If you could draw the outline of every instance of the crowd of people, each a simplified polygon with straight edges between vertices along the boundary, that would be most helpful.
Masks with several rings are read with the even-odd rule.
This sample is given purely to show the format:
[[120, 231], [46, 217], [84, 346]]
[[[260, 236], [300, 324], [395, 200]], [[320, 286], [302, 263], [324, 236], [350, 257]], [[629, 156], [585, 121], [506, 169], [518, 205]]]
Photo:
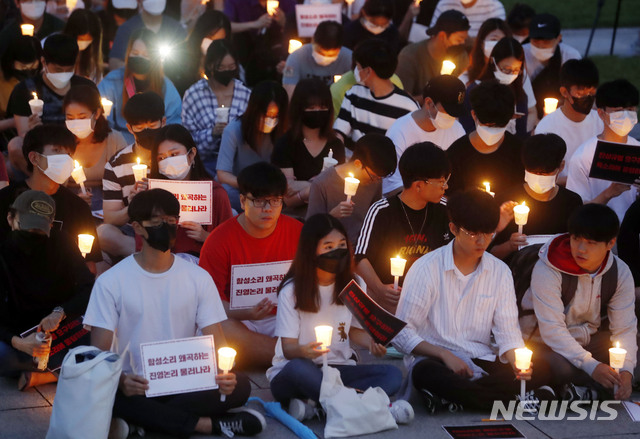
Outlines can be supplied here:
[[[70, 10], [55, 0], [3, 0], [0, 17], [0, 375], [17, 377], [20, 390], [59, 379], [57, 373], [41, 370], [32, 358], [48, 354], [51, 346], [38, 337], [81, 315], [94, 347], [119, 353], [124, 359], [114, 404], [110, 438], [124, 438], [142, 429], [183, 437], [195, 434], [255, 435], [267, 427], [263, 415], [244, 406], [252, 390], [245, 371], [265, 371], [274, 398], [300, 422], [319, 411], [323, 358], [338, 371], [345, 386], [363, 390], [375, 386], [401, 402], [417, 391], [430, 413], [460, 408], [490, 409], [495, 401], [521, 400], [534, 409], [541, 400], [629, 399], [637, 355], [637, 296], [640, 291], [640, 177], [625, 183], [591, 177], [596, 150], [603, 142], [636, 147], [640, 142], [632, 136], [640, 99], [638, 88], [623, 77], [601, 84], [596, 64], [562, 41], [561, 18], [520, 3], [507, 12], [499, 0], [281, 0], [273, 11], [266, 0], [83, 0]], [[150, 398], [139, 346], [149, 342], [187, 338], [211, 334], [217, 347], [229, 345], [238, 351], [234, 369], [216, 374], [217, 389]], [[390, 345], [380, 345], [352, 315], [338, 295], [354, 279], [382, 309], [407, 323]], [[176, 195], [150, 186], [150, 179], [212, 183], [209, 224], [185, 220]], [[248, 307], [234, 306], [239, 270], [255, 268], [278, 276], [277, 301], [266, 296]], [[343, 4], [341, 21], [321, 21], [309, 39], [298, 36], [296, 4]], [[397, 366], [361, 363], [353, 347], [367, 348], [373, 355], [403, 357], [406, 375]], [[622, 368], [609, 366], [608, 349], [616, 341], [628, 351]], [[516, 368], [516, 350], [526, 345], [533, 351], [533, 367]], [[398, 424], [408, 421], [411, 408], [394, 402], [389, 409]], [[389, 259], [406, 259], [405, 273], [394, 285]], [[316, 340], [317, 324], [335, 328], [329, 347]], [[90, 251], [77, 247], [80, 233], [95, 237]], [[531, 209], [524, 225], [513, 210], [523, 202]], [[529, 392], [520, 396], [518, 379], [528, 381]], [[149, 171], [140, 178], [134, 167], [143, 164]], [[304, 43], [297, 50], [289, 49], [292, 38]], [[548, 109], [547, 98], [556, 98], [557, 108]], [[357, 189], [345, 189], [356, 178]]]

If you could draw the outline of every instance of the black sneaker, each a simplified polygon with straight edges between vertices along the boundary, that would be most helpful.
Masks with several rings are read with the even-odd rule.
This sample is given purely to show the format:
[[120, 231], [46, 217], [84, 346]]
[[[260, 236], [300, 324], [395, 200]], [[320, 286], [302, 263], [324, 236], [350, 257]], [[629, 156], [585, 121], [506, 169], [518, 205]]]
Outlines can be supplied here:
[[524, 411], [531, 413], [537, 413], [540, 408], [540, 401], [549, 401], [557, 399], [555, 393], [549, 386], [542, 386], [538, 388], [527, 392], [526, 391], [524, 400], [521, 397], [521, 395], [517, 395], [516, 400], [523, 402], [523, 407]]
[[576, 386], [570, 382], [563, 390], [562, 399], [568, 401], [570, 403], [574, 401], [593, 401], [598, 399], [597, 391], [589, 387]]
[[266, 427], [266, 420], [262, 414], [255, 410], [244, 407], [230, 410], [224, 416], [217, 418], [212, 418], [214, 434], [221, 434], [231, 438], [236, 434], [246, 436], [251, 436], [261, 433]]
[[426, 409], [429, 414], [434, 414], [438, 411], [443, 407], [442, 399], [429, 391], [424, 389], [420, 389], [420, 395], [422, 396]]

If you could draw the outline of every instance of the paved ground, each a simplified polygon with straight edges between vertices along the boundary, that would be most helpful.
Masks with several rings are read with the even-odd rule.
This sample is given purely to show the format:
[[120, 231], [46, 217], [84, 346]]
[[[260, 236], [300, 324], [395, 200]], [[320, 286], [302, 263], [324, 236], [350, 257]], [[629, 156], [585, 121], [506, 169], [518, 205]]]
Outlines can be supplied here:
[[[638, 55], [632, 50], [632, 45], [638, 40], [640, 28], [618, 28], [614, 48], [614, 55], [623, 56], [629, 56]], [[604, 28], [600, 29], [596, 29], [589, 53], [590, 56], [597, 55], [609, 55], [613, 32], [613, 28]], [[584, 56], [591, 30], [589, 29], [568, 29], [562, 31], [563, 42], [575, 48]]]

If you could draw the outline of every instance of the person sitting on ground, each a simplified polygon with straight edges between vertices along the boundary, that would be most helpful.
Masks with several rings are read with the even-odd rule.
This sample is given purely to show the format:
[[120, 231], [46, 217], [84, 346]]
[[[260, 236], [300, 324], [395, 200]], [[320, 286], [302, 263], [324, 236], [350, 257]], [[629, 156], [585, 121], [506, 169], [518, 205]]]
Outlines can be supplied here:
[[480, 27], [487, 20], [493, 18], [498, 18], [502, 20], [506, 20], [506, 14], [503, 4], [498, 0], [440, 0], [437, 5], [433, 14], [431, 23], [431, 27], [437, 26], [437, 19], [450, 10], [455, 10], [464, 14], [468, 17], [470, 25], [469, 32], [469, 37], [473, 39], [478, 35]]
[[75, 70], [75, 74], [89, 79], [97, 84], [102, 80], [104, 67], [103, 62], [102, 44], [103, 32], [100, 20], [96, 13], [88, 9], [75, 9], [70, 15], [62, 33], [76, 38], [80, 53], [78, 55]]
[[397, 26], [392, 21], [395, 10], [394, 5], [395, 0], [366, 0], [366, 1], [360, 12], [360, 17], [344, 25], [344, 46], [354, 51], [359, 44], [372, 39], [385, 41], [389, 46], [391, 51], [396, 54], [401, 50], [402, 43]]
[[479, 78], [485, 68], [486, 64], [490, 61], [491, 53], [497, 42], [506, 37], [512, 37], [511, 30], [505, 21], [499, 18], [491, 18], [482, 23], [470, 54], [470, 62], [466, 71], [459, 75], [459, 79], [467, 86], [474, 81]]
[[[123, 357], [123, 368], [115, 398], [111, 428], [112, 437], [127, 437], [130, 429], [129, 423], [150, 431], [182, 437], [187, 437], [197, 433], [223, 435], [238, 434], [255, 435], [267, 427], [263, 416], [255, 411], [242, 407], [250, 395], [250, 382], [246, 376], [229, 372], [216, 373], [215, 379], [218, 389], [154, 398], [145, 397], [145, 390], [149, 390], [149, 382], [142, 374], [143, 368], [140, 344], [193, 337], [200, 331], [203, 335], [213, 335], [215, 346], [226, 346], [225, 335], [221, 326], [226, 317], [215, 286], [208, 274], [197, 266], [173, 255], [170, 250], [175, 240], [181, 205], [172, 193], [159, 189], [151, 189], [134, 197], [127, 209], [135, 232], [144, 239], [141, 252], [132, 255], [99, 277], [93, 289], [84, 321], [91, 329], [91, 345], [105, 351], [112, 350]], [[221, 400], [221, 395], [226, 395], [226, 400]]]
[[414, 263], [406, 276], [396, 315], [408, 324], [393, 341], [393, 345], [406, 355], [405, 361], [410, 370], [410, 379], [423, 398], [429, 412], [435, 413], [445, 402], [485, 410], [491, 408], [495, 401], [511, 401], [521, 388], [518, 380], [531, 380], [527, 387], [532, 390], [525, 395], [525, 399], [556, 399], [553, 391], [546, 385], [549, 379], [548, 365], [538, 359], [537, 351], [533, 351], [534, 373], [531, 367], [525, 371], [517, 370], [515, 363], [515, 349], [523, 347], [524, 343], [518, 324], [518, 313], [512, 275], [508, 267], [486, 251], [494, 235], [500, 216], [499, 206], [490, 194], [476, 188], [454, 194], [448, 201], [449, 230], [456, 237], [449, 244], [427, 254]]
[[640, 314], [638, 311], [640, 306], [640, 213], [640, 200], [636, 200], [629, 208], [626, 213], [620, 228], [620, 232], [618, 238], [618, 255], [624, 262], [628, 264], [633, 276], [636, 290], [636, 316]]
[[[568, 233], [557, 236], [542, 247], [531, 277], [531, 284], [522, 301], [522, 310], [533, 309], [536, 317], [521, 325], [526, 336], [530, 334], [537, 343], [532, 349], [550, 365], [555, 389], [570, 383], [567, 399], [597, 399], [607, 399], [626, 400], [631, 396], [633, 371], [636, 365], [637, 341], [637, 322], [634, 303], [635, 298], [633, 278], [627, 265], [612, 252], [619, 229], [619, 222], [614, 210], [599, 204], [588, 204], [573, 213], [568, 222]], [[628, 351], [620, 372], [609, 367], [608, 349], [617, 342]], [[565, 283], [572, 285], [571, 296], [565, 298]]]
[[445, 152], [432, 142], [423, 142], [410, 145], [400, 158], [398, 166], [403, 183], [402, 193], [378, 201], [371, 206], [365, 218], [355, 252], [357, 264], [356, 272], [366, 281], [368, 293], [375, 301], [389, 311], [394, 313], [402, 290], [395, 291], [392, 286], [394, 280], [389, 271], [389, 255], [396, 255], [407, 260], [405, 272], [422, 256], [446, 244], [450, 239], [446, 209], [441, 200], [447, 187], [447, 182], [450, 175], [450, 165]]
[[[222, 325], [229, 341], [244, 356], [237, 361], [240, 368], [254, 367], [266, 367], [271, 364], [276, 344], [275, 329], [275, 318], [276, 304], [265, 298], [250, 309], [231, 309], [232, 295], [236, 293], [232, 287], [235, 282], [232, 276], [233, 267], [289, 261], [294, 258], [302, 225], [299, 221], [281, 214], [283, 201], [287, 188], [286, 176], [276, 167], [266, 162], [258, 162], [243, 169], [238, 176], [238, 182], [243, 213], [218, 226], [209, 236], [202, 247], [199, 264], [210, 274], [216, 285], [228, 318]], [[285, 273], [272, 273], [278, 275]]]
[[529, 35], [529, 30], [531, 21], [536, 14], [534, 9], [530, 5], [523, 3], [515, 3], [507, 16], [507, 23], [513, 34], [513, 37], [521, 44], [525, 44], [530, 42]]

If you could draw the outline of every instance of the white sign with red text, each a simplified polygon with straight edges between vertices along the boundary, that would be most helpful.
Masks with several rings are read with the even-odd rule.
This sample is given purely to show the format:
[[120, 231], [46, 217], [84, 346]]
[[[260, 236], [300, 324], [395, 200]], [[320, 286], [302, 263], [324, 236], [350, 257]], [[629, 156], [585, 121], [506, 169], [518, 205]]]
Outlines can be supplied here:
[[292, 262], [291, 260], [275, 262], [254, 264], [238, 265], [232, 266], [231, 271], [230, 304], [230, 309], [244, 309], [251, 308], [267, 297], [272, 303], [277, 303], [277, 291], [278, 287], [288, 270]]
[[180, 203], [180, 222], [191, 221], [203, 225], [211, 225], [213, 221], [213, 181], [207, 181], [166, 180], [160, 179], [148, 179], [148, 185], [149, 189], [159, 188], [169, 191], [177, 198]]
[[342, 24], [342, 4], [317, 4], [315, 5], [296, 5], [296, 15], [298, 34], [300, 38], [312, 37], [319, 24], [324, 21], [334, 21]]

